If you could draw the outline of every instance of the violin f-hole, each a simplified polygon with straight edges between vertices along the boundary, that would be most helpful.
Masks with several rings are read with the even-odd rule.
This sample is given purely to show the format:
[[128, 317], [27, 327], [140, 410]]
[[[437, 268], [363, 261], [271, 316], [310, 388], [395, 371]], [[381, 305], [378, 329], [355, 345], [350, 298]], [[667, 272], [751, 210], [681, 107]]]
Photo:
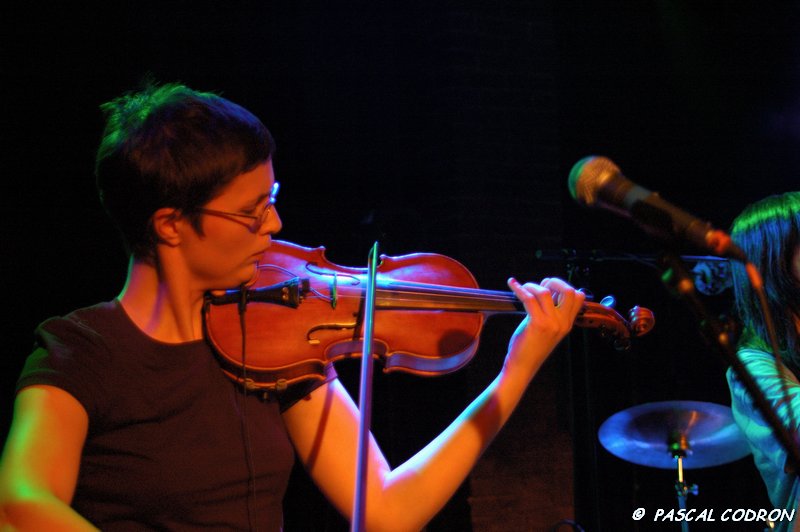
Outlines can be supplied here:
[[315, 332], [322, 330], [334, 330], [339, 331], [348, 330], [352, 330], [356, 328], [357, 322], [349, 323], [332, 323], [317, 325], [308, 330], [306, 337], [307, 342], [311, 345], [318, 345], [322, 342], [320, 340], [312, 337]]

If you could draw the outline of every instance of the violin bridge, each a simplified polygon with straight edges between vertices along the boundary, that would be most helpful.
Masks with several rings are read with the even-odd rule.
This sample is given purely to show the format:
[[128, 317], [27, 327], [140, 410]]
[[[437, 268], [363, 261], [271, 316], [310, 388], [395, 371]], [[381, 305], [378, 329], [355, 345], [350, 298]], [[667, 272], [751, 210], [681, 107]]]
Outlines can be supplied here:
[[330, 285], [330, 303], [332, 309], [336, 309], [338, 298], [337, 282], [338, 280], [337, 272], [333, 272], [333, 274]]

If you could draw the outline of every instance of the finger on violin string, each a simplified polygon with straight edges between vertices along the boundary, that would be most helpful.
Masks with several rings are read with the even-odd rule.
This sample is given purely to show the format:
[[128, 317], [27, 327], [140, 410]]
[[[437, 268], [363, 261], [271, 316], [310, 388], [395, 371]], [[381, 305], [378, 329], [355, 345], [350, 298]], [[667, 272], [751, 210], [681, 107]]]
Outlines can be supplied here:
[[563, 300], [563, 296], [561, 292], [553, 290], [550, 291], [553, 302], [555, 308], [559, 308], [560, 307]]
[[547, 288], [534, 283], [529, 283], [521, 284], [514, 278], [509, 278], [508, 285], [518, 298], [525, 306], [528, 313], [550, 312], [554, 307], [554, 303], [552, 299], [551, 291]]
[[578, 293], [573, 287], [564, 281], [558, 278], [548, 278], [542, 281], [542, 285], [549, 289], [553, 295], [553, 301], [556, 308], [562, 307], [566, 304], [570, 304], [576, 297], [582, 300], [584, 295]]
[[556, 307], [568, 314], [577, 313], [583, 305], [586, 296], [582, 291], [577, 290], [568, 283], [558, 278], [550, 278], [546, 284], [550, 290], [558, 294], [556, 302]]
[[508, 279], [508, 285], [516, 295], [522, 299], [525, 298], [529, 298], [543, 292], [549, 292], [545, 287], [530, 282], [522, 283], [512, 277]]
[[540, 285], [550, 291], [552, 301], [555, 308], [559, 308], [563, 302], [565, 296], [562, 291], [553, 286], [557, 280], [553, 278], [545, 278], [541, 281]]
[[549, 291], [554, 307], [558, 308], [561, 302], [561, 296], [559, 291], [552, 288], [549, 285], [552, 279], [547, 277], [540, 280], [539, 286], [543, 287]]
[[530, 285], [532, 283], [527, 283], [524, 285], [514, 278], [510, 277], [507, 282], [507, 284], [512, 291], [517, 297], [519, 300], [524, 302], [529, 299], [534, 295], [531, 290]]

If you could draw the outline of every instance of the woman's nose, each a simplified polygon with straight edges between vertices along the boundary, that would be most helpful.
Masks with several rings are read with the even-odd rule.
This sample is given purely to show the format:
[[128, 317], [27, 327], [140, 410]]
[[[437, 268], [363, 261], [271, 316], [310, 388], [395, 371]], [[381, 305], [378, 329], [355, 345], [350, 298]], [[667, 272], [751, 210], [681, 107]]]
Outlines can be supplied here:
[[263, 234], [276, 234], [281, 230], [282, 226], [282, 221], [279, 214], [276, 206], [272, 205], [271, 209], [265, 222], [261, 227], [259, 232]]

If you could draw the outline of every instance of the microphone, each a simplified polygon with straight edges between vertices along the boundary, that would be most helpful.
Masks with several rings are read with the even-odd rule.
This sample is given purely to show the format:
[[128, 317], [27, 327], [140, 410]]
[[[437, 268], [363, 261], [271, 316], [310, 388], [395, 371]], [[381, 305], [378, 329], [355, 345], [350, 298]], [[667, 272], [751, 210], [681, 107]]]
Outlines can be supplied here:
[[573, 198], [582, 205], [607, 209], [621, 216], [632, 219], [648, 233], [665, 240], [683, 240], [712, 254], [747, 262], [746, 257], [726, 233], [713, 227], [709, 222], [699, 219], [664, 200], [658, 194], [642, 187], [627, 179], [612, 161], [602, 156], [589, 156], [578, 161], [573, 167], [569, 176], [569, 189]]

